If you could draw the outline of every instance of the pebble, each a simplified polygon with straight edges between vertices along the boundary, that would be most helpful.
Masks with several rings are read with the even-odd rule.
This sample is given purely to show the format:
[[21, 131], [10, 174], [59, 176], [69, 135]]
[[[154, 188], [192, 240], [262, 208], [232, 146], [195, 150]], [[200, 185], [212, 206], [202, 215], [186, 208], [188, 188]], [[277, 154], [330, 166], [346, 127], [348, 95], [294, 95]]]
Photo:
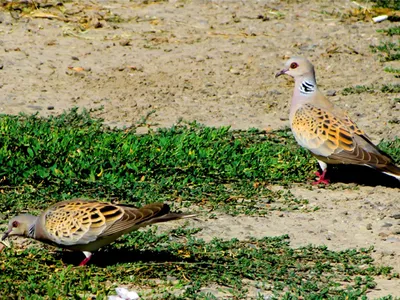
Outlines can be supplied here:
[[54, 110], [54, 106], [48, 106], [47, 109], [50, 110]]
[[280, 95], [283, 93], [277, 90], [270, 90], [268, 93], [271, 95]]
[[32, 105], [27, 105], [28, 108], [40, 111], [40, 110], [44, 109], [40, 106]]
[[393, 226], [393, 224], [385, 222], [383, 226], [382, 224], [382, 227], [389, 227]]
[[400, 239], [395, 237], [389, 237], [391, 238], [387, 238], [386, 241], [389, 242], [393, 243], [396, 242], [400, 242]]
[[326, 95], [332, 97], [332, 96], [336, 96], [336, 90], [328, 90], [326, 93]]
[[202, 56], [196, 56], [195, 61], [197, 62], [201, 62], [205, 61], [205, 58]]
[[122, 40], [118, 43], [122, 46], [130, 46], [130, 42], [132, 41], [129, 40]]
[[396, 219], [400, 219], [400, 212], [399, 214], [395, 214], [389, 217]]
[[229, 72], [235, 75], [240, 75], [240, 71], [237, 69], [233, 68], [229, 70]]
[[368, 230], [372, 230], [372, 224], [370, 223], [369, 222], [366, 226], [367, 231]]

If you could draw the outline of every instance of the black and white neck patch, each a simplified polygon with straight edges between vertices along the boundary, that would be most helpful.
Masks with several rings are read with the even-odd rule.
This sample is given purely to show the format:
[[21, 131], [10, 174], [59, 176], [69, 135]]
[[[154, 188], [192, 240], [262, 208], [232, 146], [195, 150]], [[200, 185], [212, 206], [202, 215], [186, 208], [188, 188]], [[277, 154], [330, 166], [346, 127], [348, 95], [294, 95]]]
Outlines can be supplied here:
[[314, 92], [315, 90], [315, 85], [312, 83], [308, 81], [304, 80], [301, 84], [300, 89], [300, 93], [303, 94], [310, 94]]
[[28, 230], [28, 235], [29, 237], [34, 238], [35, 232], [35, 224], [33, 224]]

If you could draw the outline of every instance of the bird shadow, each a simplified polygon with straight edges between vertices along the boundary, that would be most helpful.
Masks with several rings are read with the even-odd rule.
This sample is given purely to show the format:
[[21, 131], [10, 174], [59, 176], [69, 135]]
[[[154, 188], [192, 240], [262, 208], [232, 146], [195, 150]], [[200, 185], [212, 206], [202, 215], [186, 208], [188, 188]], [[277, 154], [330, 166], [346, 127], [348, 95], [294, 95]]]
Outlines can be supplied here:
[[393, 177], [380, 172], [370, 168], [364, 166], [350, 165], [335, 165], [330, 168], [327, 174], [329, 179], [331, 183], [354, 183], [362, 185], [371, 186], [383, 186], [393, 188], [400, 188], [400, 181]]
[[[186, 262], [191, 261], [187, 259], [182, 259], [182, 257], [178, 257], [167, 251], [138, 250], [132, 249], [117, 249], [111, 248], [109, 249], [101, 250], [94, 252], [88, 264], [103, 268], [122, 263], [132, 263], [136, 262], [151, 263]], [[63, 262], [65, 264], [69, 264], [77, 266], [85, 257], [82, 252], [59, 251], [58, 254]]]

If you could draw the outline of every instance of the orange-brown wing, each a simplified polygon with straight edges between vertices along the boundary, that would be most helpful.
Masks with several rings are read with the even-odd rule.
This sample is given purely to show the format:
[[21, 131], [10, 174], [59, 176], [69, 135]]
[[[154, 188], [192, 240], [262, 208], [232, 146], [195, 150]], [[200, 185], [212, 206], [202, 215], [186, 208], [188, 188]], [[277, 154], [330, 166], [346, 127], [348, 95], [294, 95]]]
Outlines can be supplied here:
[[86, 244], [96, 240], [107, 231], [107, 229], [124, 216], [124, 210], [116, 205], [105, 203], [76, 199], [57, 203], [44, 212], [43, 219], [45, 231], [49, 239], [53, 242], [60, 245], [67, 245]]
[[122, 205], [118, 205], [118, 208], [122, 209], [124, 213], [122, 217], [103, 232], [102, 236], [115, 234], [116, 233], [123, 233], [129, 231], [131, 231], [143, 226], [158, 222], [162, 222], [161, 219], [167, 215], [172, 215], [168, 213], [170, 209], [167, 204], [159, 203], [152, 203], [154, 204], [149, 204], [141, 208], [137, 208], [130, 206]]
[[315, 155], [336, 161], [349, 164], [363, 164], [370, 165], [390, 163], [390, 159], [376, 148], [365, 134], [347, 117], [343, 119], [338, 117], [327, 111], [309, 104], [307, 104], [296, 111], [292, 124], [292, 130], [297, 141], [303, 147], [308, 149]]

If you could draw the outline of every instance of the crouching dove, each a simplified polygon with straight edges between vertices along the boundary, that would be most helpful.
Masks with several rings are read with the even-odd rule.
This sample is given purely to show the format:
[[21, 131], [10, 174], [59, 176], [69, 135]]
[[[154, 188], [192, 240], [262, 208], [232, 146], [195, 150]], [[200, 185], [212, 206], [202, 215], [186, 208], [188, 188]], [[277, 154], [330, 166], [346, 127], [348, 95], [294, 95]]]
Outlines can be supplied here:
[[47, 209], [38, 216], [27, 214], [18, 215], [9, 221], [8, 229], [4, 234], [1, 240], [14, 235], [23, 236], [31, 238], [56, 246], [76, 251], [82, 251], [86, 257], [79, 265], [83, 267], [90, 259], [93, 251], [97, 250], [103, 246], [110, 244], [123, 234], [136, 230], [141, 227], [151, 224], [185, 218], [192, 217], [195, 215], [189, 214], [173, 213], [167, 204], [157, 203], [150, 204], [141, 208], [125, 205], [119, 205], [79, 199], [76, 199], [57, 203]]
[[317, 86], [313, 65], [306, 59], [301, 57], [295, 57], [288, 60], [285, 64], [284, 69], [277, 73], [275, 77], [285, 74], [294, 78], [295, 82], [294, 90], [291, 105], [289, 118], [291, 129], [296, 140], [301, 146], [309, 150], [317, 159], [323, 173], [315, 173], [320, 178], [313, 184], [326, 183], [330, 182], [326, 179], [327, 164], [345, 164], [362, 165], [370, 167], [400, 180], [400, 168], [393, 164], [391, 158], [376, 147], [369, 138], [349, 117], [346, 113], [332, 104], [319, 90]]

